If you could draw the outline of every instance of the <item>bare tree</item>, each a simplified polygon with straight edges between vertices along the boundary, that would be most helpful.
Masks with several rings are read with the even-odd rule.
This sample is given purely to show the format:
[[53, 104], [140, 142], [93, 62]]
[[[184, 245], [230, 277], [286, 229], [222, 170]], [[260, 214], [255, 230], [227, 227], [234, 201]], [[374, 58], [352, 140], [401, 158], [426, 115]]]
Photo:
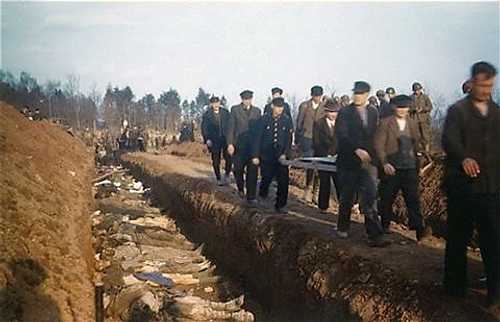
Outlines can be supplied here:
[[81, 109], [79, 97], [80, 91], [80, 79], [78, 75], [73, 74], [69, 74], [66, 79], [66, 83], [64, 85], [64, 90], [71, 102], [71, 105], [75, 114], [77, 128], [80, 129], [81, 125], [80, 119], [80, 115]]

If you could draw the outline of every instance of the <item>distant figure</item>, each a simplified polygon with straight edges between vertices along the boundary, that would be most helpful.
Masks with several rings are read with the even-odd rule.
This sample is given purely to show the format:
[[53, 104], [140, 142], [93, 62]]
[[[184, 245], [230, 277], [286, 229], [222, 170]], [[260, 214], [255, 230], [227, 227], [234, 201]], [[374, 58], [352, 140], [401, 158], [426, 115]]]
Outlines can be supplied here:
[[404, 95], [398, 95], [391, 100], [394, 110], [394, 115], [381, 120], [374, 139], [374, 148], [382, 170], [379, 177], [381, 181], [379, 186], [381, 199], [379, 208], [382, 219], [382, 226], [385, 233], [390, 233], [390, 224], [393, 217], [393, 204], [398, 192], [402, 191], [405, 203], [408, 210], [409, 228], [416, 231], [416, 237], [418, 241], [422, 241], [431, 235], [431, 231], [425, 227], [421, 212], [419, 188], [419, 162], [418, 157], [422, 150], [419, 128], [416, 122], [409, 117], [409, 109], [412, 103], [411, 97]]
[[[251, 144], [254, 137], [256, 123], [261, 116], [261, 109], [252, 105], [253, 92], [249, 90], [245, 90], [239, 94], [242, 101], [239, 105], [231, 106], [230, 119], [227, 134], [228, 153], [233, 156], [234, 170], [233, 170], [240, 197], [245, 197], [245, 186], [246, 188], [246, 198], [249, 204], [257, 204], [256, 197], [258, 166], [252, 161], [251, 150]], [[246, 178], [243, 176], [246, 172]]]
[[425, 152], [429, 153], [432, 139], [431, 120], [431, 116], [430, 114], [433, 108], [432, 102], [428, 96], [423, 92], [423, 88], [421, 84], [416, 81], [412, 86], [413, 93], [411, 97], [413, 101], [413, 107], [412, 116], [417, 120], [425, 148]]
[[[325, 105], [325, 116], [318, 121], [314, 128], [313, 140], [314, 152], [314, 156], [319, 157], [334, 157], [337, 153], [337, 140], [335, 132], [335, 128], [337, 116], [340, 110], [340, 106], [331, 101], [327, 101]], [[331, 190], [331, 182], [333, 181], [337, 195], [337, 199], [339, 199], [339, 187], [337, 172], [318, 171], [320, 183], [319, 190], [318, 207], [321, 213], [327, 213], [329, 206]]]
[[146, 146], [145, 141], [146, 143], [145, 133], [143, 129], [141, 128], [139, 128], [137, 132], [137, 139], [136, 137], [137, 145], [137, 149], [142, 152], [145, 152], [146, 150]]
[[[203, 140], [211, 154], [212, 163], [217, 182], [219, 186], [225, 185], [229, 183], [230, 175], [232, 167], [232, 159], [227, 150], [226, 133], [228, 129], [230, 114], [228, 110], [221, 107], [221, 103], [219, 97], [212, 96], [210, 99], [210, 106], [203, 115], [202, 119], [201, 128]], [[225, 161], [225, 173], [224, 177], [221, 177], [220, 165], [221, 161], [221, 153]]]
[[342, 95], [340, 99], [340, 102], [341, 108], [346, 107], [350, 105], [350, 97], [347, 95]]
[[338, 142], [338, 150], [337, 167], [341, 185], [339, 214], [337, 235], [341, 238], [348, 238], [351, 224], [351, 213], [356, 193], [359, 192], [361, 211], [364, 215], [366, 231], [369, 239], [369, 245], [373, 247], [386, 247], [389, 243], [383, 239], [383, 232], [377, 211], [377, 167], [376, 157], [373, 146], [373, 140], [378, 122], [378, 113], [376, 109], [368, 106], [368, 98], [370, 90], [370, 85], [363, 81], [358, 81], [354, 84], [353, 104], [340, 110], [336, 123], [335, 132]]
[[290, 157], [293, 132], [293, 123], [291, 118], [284, 113], [285, 102], [282, 97], [277, 97], [272, 100], [272, 109], [270, 114], [264, 114], [257, 124], [255, 138], [253, 141], [252, 163], [256, 164], [260, 164], [262, 177], [259, 189], [259, 196], [263, 198], [268, 198], [269, 187], [273, 179], [276, 178], [278, 185], [275, 206], [276, 212], [283, 214], [288, 213], [286, 206], [288, 197], [289, 179], [289, 171], [288, 166], [281, 164], [279, 160], [285, 160]]
[[32, 119], [35, 121], [40, 121], [42, 118], [40, 113], [40, 109], [39, 108], [35, 108]]
[[193, 138], [193, 132], [191, 124], [190, 124], [187, 122], [183, 122], [182, 127], [180, 131], [180, 135], [179, 140], [181, 143], [194, 141]]
[[[324, 110], [323, 89], [321, 86], [313, 86], [311, 89], [311, 97], [309, 100], [302, 102], [299, 106], [299, 110], [297, 118], [295, 141], [300, 147], [303, 157], [310, 157], [314, 156], [313, 141], [313, 135], [314, 125], [318, 120], [324, 116]], [[311, 188], [314, 178], [314, 172], [311, 168], [306, 171], [306, 186], [304, 190], [304, 200], [311, 201], [314, 197], [314, 193]]]
[[[272, 99], [283, 96], [283, 91], [282, 89], [278, 87], [274, 87], [271, 91], [272, 95]], [[284, 104], [284, 111], [285, 115], [286, 115], [292, 119], [291, 110], [289, 105], [286, 101]], [[272, 111], [272, 102], [271, 102], [267, 104], [264, 109], [264, 114], [270, 114]]]
[[488, 303], [496, 314], [500, 314], [500, 125], [500, 108], [491, 98], [497, 72], [494, 66], [486, 62], [479, 62], [472, 65], [470, 82], [471, 86], [470, 94], [457, 102], [448, 109], [442, 136], [442, 144], [447, 157], [445, 168], [444, 185], [448, 199], [448, 212], [447, 221], [448, 229], [445, 258], [445, 268], [444, 285], [447, 293], [453, 296], [465, 297], [467, 285], [467, 249], [474, 227], [478, 227], [479, 237], [479, 245], [487, 278]]
[[379, 119], [383, 119], [387, 117], [393, 116], [393, 107], [391, 103], [391, 100], [395, 97], [396, 93], [393, 87], [388, 87], [385, 92], [385, 95], [381, 101], [380, 105], [379, 106]]
[[378, 105], [378, 101], [376, 96], [370, 96], [368, 100], [369, 105], [373, 107], [378, 110], [379, 106]]

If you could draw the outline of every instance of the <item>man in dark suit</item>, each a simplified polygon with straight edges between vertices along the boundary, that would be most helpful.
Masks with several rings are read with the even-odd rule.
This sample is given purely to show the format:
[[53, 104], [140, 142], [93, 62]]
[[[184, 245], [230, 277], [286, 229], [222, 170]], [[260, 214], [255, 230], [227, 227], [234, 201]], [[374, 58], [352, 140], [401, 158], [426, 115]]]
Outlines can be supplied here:
[[500, 113], [499, 106], [493, 101], [491, 96], [497, 72], [494, 66], [486, 62], [478, 62], [471, 67], [471, 89], [469, 95], [457, 102], [448, 109], [442, 136], [442, 144], [447, 157], [445, 170], [444, 183], [448, 199], [448, 209], [447, 224], [448, 230], [445, 257], [445, 268], [444, 285], [446, 290], [450, 295], [462, 297], [466, 294], [467, 247], [473, 231], [473, 227], [477, 226], [479, 234], [479, 244], [487, 278], [488, 300], [491, 309], [500, 315]]
[[278, 213], [286, 214], [287, 211], [285, 207], [287, 203], [289, 180], [289, 168], [279, 162], [286, 159], [290, 156], [293, 131], [293, 124], [291, 118], [283, 112], [285, 103], [283, 98], [277, 97], [272, 100], [272, 110], [270, 114], [264, 114], [259, 121], [257, 125], [253, 148], [253, 163], [260, 164], [262, 177], [259, 189], [259, 196], [263, 198], [267, 198], [270, 184], [275, 177], [278, 185], [275, 209]]
[[380, 207], [384, 232], [390, 233], [390, 225], [393, 215], [393, 203], [398, 191], [402, 190], [409, 217], [409, 228], [416, 231], [416, 237], [419, 242], [431, 235], [430, 229], [425, 229], [420, 206], [419, 183], [419, 163], [418, 156], [422, 153], [423, 149], [418, 126], [409, 116], [409, 111], [412, 101], [408, 95], [398, 95], [391, 100], [394, 109], [393, 116], [382, 119], [375, 135], [374, 145], [376, 154], [382, 169], [380, 186], [380, 194], [381, 198]]
[[[272, 99], [280, 97], [283, 97], [283, 91], [281, 88], [275, 87], [271, 90], [272, 95]], [[292, 119], [291, 110], [289, 104], [286, 102], [284, 102], [284, 109], [283, 113], [289, 117], [291, 119]], [[264, 114], [271, 114], [272, 110], [272, 101], [265, 106], [264, 110]]]
[[[258, 164], [252, 163], [251, 150], [251, 146], [252, 136], [255, 132], [255, 127], [258, 120], [261, 116], [261, 112], [259, 108], [252, 105], [253, 92], [249, 90], [245, 90], [240, 95], [242, 103], [238, 105], [232, 106], [229, 121], [228, 130], [226, 136], [228, 147], [228, 153], [233, 156], [234, 168], [234, 173], [238, 190], [241, 197], [245, 197], [245, 185], [246, 187], [246, 198], [249, 204], [256, 204], [256, 190], [258, 171]], [[246, 171], [246, 178], [243, 177]]]
[[337, 235], [342, 238], [348, 238], [350, 227], [350, 219], [355, 193], [359, 193], [361, 210], [365, 218], [365, 225], [369, 240], [369, 245], [373, 247], [386, 247], [389, 243], [383, 239], [382, 227], [377, 212], [377, 191], [376, 187], [377, 175], [377, 161], [373, 146], [373, 139], [378, 123], [378, 113], [376, 109], [368, 106], [368, 98], [370, 90], [370, 85], [362, 80], [354, 83], [353, 103], [340, 111], [336, 124], [336, 134], [338, 142], [338, 150], [337, 167], [341, 186], [341, 190], [339, 214]]
[[[220, 99], [214, 96], [210, 98], [210, 106], [204, 114], [202, 118], [201, 129], [204, 142], [211, 153], [212, 163], [217, 182], [219, 186], [224, 185], [228, 183], [233, 161], [227, 151], [226, 134], [228, 127], [230, 115], [228, 110], [221, 107]], [[220, 169], [221, 153], [225, 161], [225, 175], [222, 179]]]
[[[335, 129], [336, 119], [341, 106], [330, 100], [325, 103], [325, 116], [318, 120], [314, 127], [313, 139], [314, 155], [317, 157], [332, 157], [337, 154], [337, 141], [335, 133]], [[318, 171], [320, 183], [319, 190], [318, 207], [322, 213], [326, 213], [329, 206], [331, 186], [332, 180], [337, 194], [337, 198], [339, 199], [339, 188], [336, 172]]]

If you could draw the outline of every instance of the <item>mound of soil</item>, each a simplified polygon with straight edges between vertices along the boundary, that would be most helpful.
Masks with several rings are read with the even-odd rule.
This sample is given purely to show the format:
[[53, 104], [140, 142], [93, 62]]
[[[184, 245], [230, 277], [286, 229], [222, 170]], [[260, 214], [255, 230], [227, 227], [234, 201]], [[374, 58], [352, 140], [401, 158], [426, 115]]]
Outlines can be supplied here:
[[81, 142], [57, 126], [45, 121], [35, 122], [28, 120], [12, 107], [0, 101], [0, 282], [0, 321], [34, 321], [38, 322], [77, 321], [92, 321], [94, 317], [93, 254], [91, 243], [90, 213], [92, 204], [91, 181], [93, 174], [93, 158]]

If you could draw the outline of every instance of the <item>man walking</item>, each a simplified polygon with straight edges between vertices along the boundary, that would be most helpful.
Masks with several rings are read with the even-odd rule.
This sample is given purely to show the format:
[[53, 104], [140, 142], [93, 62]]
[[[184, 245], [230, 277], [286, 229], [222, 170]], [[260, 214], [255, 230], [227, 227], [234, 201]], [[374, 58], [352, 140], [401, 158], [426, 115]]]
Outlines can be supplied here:
[[416, 237], [419, 242], [428, 237], [432, 233], [425, 227], [421, 212], [419, 189], [419, 166], [418, 157], [422, 150], [419, 131], [416, 123], [409, 118], [409, 109], [412, 103], [411, 97], [405, 95], [398, 95], [391, 100], [394, 110], [394, 115], [381, 120], [375, 135], [374, 148], [382, 169], [380, 186], [382, 227], [386, 233], [390, 233], [390, 223], [393, 217], [393, 203], [399, 190], [402, 190], [409, 217], [409, 228], [416, 231]]
[[283, 97], [277, 97], [272, 100], [272, 109], [270, 114], [264, 114], [259, 121], [256, 128], [256, 133], [253, 142], [253, 164], [260, 164], [262, 178], [259, 189], [259, 196], [263, 198], [267, 198], [270, 184], [275, 177], [278, 183], [275, 207], [276, 212], [286, 214], [287, 211], [285, 207], [287, 203], [289, 180], [289, 171], [288, 166], [281, 164], [280, 161], [289, 158], [291, 148], [293, 131], [293, 124], [291, 118], [283, 112], [285, 104]]
[[[228, 153], [233, 156], [234, 168], [234, 173], [237, 186], [240, 197], [245, 197], [245, 186], [246, 188], [246, 198], [249, 204], [256, 204], [256, 190], [258, 171], [258, 164], [252, 163], [251, 148], [252, 135], [254, 134], [256, 123], [261, 116], [261, 109], [252, 105], [253, 92], [249, 90], [244, 90], [240, 95], [242, 102], [238, 105], [232, 106], [229, 121], [227, 135]], [[246, 179], [244, 175], [246, 172]]]
[[[220, 98], [213, 96], [209, 99], [210, 106], [204, 114], [202, 118], [201, 129], [204, 142], [211, 154], [212, 163], [217, 182], [219, 186], [226, 185], [229, 181], [229, 176], [231, 171], [232, 165], [231, 157], [227, 151], [226, 134], [228, 128], [230, 116], [229, 111], [221, 107]], [[221, 161], [221, 153], [225, 161], [225, 173], [224, 177], [221, 177], [220, 165]]]
[[373, 140], [378, 122], [378, 113], [376, 109], [368, 106], [368, 98], [370, 90], [370, 85], [362, 80], [354, 83], [353, 103], [340, 111], [336, 124], [336, 132], [338, 143], [338, 151], [337, 166], [341, 186], [340, 203], [337, 235], [342, 238], [348, 238], [350, 227], [350, 220], [355, 194], [359, 192], [361, 212], [364, 214], [366, 231], [368, 235], [369, 245], [373, 247], [384, 247], [389, 244], [383, 238], [383, 231], [377, 212], [377, 195], [376, 182], [377, 178], [376, 157], [373, 146]]
[[445, 268], [444, 285], [448, 294], [461, 297], [466, 294], [467, 247], [473, 231], [473, 227], [477, 225], [479, 236], [479, 244], [487, 278], [488, 303], [496, 314], [500, 314], [500, 118], [500, 108], [491, 98], [497, 72], [494, 66], [486, 62], [478, 62], [471, 67], [471, 89], [469, 95], [457, 102], [449, 108], [444, 125], [442, 140], [443, 148], [447, 155], [444, 182], [448, 199], [448, 215], [447, 219], [448, 229], [445, 258]]

